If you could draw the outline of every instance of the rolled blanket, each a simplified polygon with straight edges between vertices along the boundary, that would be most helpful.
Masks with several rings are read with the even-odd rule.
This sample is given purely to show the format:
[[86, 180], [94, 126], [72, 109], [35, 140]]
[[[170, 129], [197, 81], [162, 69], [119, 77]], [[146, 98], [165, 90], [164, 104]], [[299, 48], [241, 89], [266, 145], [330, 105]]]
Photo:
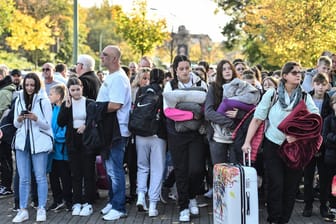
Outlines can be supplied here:
[[197, 120], [201, 119], [203, 117], [204, 113], [203, 109], [201, 105], [197, 103], [183, 102], [181, 103], [177, 103], [176, 108], [178, 109], [190, 111], [192, 112], [194, 116], [193, 118]]
[[191, 120], [187, 121], [175, 122], [175, 130], [178, 132], [183, 132], [196, 131], [201, 127], [202, 121], [200, 120]]
[[235, 108], [246, 111], [250, 111], [251, 110], [256, 106], [252, 104], [247, 104], [237, 100], [231, 99], [224, 99], [221, 103], [217, 109], [217, 113], [218, 112], [224, 115], [226, 111], [231, 110]]
[[203, 88], [197, 87], [192, 88], [178, 89], [177, 89], [173, 91], [165, 92], [163, 92], [163, 96], [166, 102], [168, 108], [175, 108], [177, 104], [178, 103], [185, 102], [189, 102], [203, 104], [205, 100], [206, 96], [206, 93]]
[[279, 151], [280, 155], [284, 160], [288, 166], [294, 169], [301, 169], [305, 167], [311, 160], [319, 149], [322, 143], [323, 139], [321, 135], [322, 122], [322, 118], [317, 114], [311, 113], [308, 111], [304, 100], [301, 100], [297, 106], [291, 112], [278, 126], [278, 129], [284, 133], [289, 136], [293, 136], [297, 138], [296, 142], [289, 143], [285, 140], [281, 146]]
[[255, 105], [259, 102], [260, 98], [260, 92], [257, 88], [246, 82], [238, 78], [234, 78], [231, 82], [224, 84], [223, 85], [223, 99], [232, 99], [248, 104], [253, 104]]

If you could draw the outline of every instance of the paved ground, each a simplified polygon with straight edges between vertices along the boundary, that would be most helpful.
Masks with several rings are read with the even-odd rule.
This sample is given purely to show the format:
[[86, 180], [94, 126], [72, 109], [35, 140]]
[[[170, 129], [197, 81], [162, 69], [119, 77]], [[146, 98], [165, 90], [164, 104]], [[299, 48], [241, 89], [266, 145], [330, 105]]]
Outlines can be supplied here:
[[[107, 191], [100, 191], [101, 198], [97, 200], [94, 206], [94, 213], [89, 217], [75, 217], [71, 216], [71, 212], [62, 211], [58, 213], [52, 212], [47, 213], [47, 223], [54, 224], [66, 223], [75, 224], [113, 223], [122, 224], [159, 224], [157, 223], [166, 224], [174, 224], [178, 223], [178, 209], [175, 202], [171, 201], [166, 205], [159, 203], [159, 209], [160, 215], [155, 218], [149, 218], [147, 213], [137, 212], [135, 203], [129, 204], [127, 206], [128, 217], [114, 222], [106, 222], [102, 220], [102, 217], [99, 212], [101, 208], [105, 205], [107, 198]], [[321, 218], [318, 212], [319, 203], [315, 201], [313, 215], [311, 218], [305, 218], [301, 216], [303, 204], [297, 202], [295, 208], [290, 224], [318, 224], [325, 223]], [[213, 224], [212, 213], [212, 200], [201, 197], [197, 199], [200, 202], [208, 203], [210, 205], [208, 206], [200, 208], [200, 216], [192, 218], [190, 223], [201, 224]], [[11, 221], [16, 214], [15, 212], [12, 212], [13, 202], [13, 197], [2, 199], [0, 199], [0, 224], [11, 223]], [[260, 215], [260, 224], [266, 224], [267, 215], [264, 207], [261, 207], [259, 215]], [[33, 208], [29, 208], [30, 220], [24, 223], [35, 223], [36, 212]], [[47, 202], [51, 204], [51, 201]]]

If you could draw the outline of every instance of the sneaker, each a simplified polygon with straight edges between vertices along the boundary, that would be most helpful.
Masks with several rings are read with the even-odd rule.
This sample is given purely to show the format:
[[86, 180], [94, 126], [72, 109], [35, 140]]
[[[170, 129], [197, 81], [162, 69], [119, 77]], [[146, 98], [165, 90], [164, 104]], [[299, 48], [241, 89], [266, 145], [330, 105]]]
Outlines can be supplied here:
[[77, 203], [73, 205], [72, 210], [72, 215], [75, 216], [79, 216], [81, 211], [81, 204]]
[[102, 215], [106, 215], [112, 208], [112, 204], [108, 203], [100, 212]]
[[70, 202], [66, 202], [65, 205], [65, 211], [69, 212], [70, 211], [72, 210], [72, 203]]
[[61, 202], [61, 203], [54, 202], [51, 206], [48, 207], [47, 211], [51, 211], [49, 210], [56, 212], [60, 210], [65, 207], [65, 202]]
[[162, 203], [167, 204], [168, 202], [169, 196], [168, 198], [170, 191], [170, 189], [166, 187], [162, 187], [161, 190], [160, 195], [160, 199]]
[[213, 197], [213, 188], [210, 188], [208, 192], [206, 192], [203, 196], [210, 199]]
[[328, 222], [329, 221], [333, 221], [335, 219], [335, 215], [334, 215], [329, 212], [327, 207], [320, 207], [320, 213], [323, 219]]
[[0, 198], [5, 198], [13, 195], [13, 191], [3, 186], [1, 186], [0, 189]]
[[45, 208], [38, 208], [37, 210], [36, 221], [39, 222], [45, 222], [46, 220], [46, 212]]
[[17, 214], [12, 221], [14, 223], [20, 223], [25, 221], [29, 219], [29, 215], [27, 209], [19, 209], [18, 213]]
[[168, 199], [169, 198], [172, 200], [176, 201], [177, 200], [177, 196], [173, 193], [171, 191], [168, 195]]
[[296, 197], [295, 201], [301, 203], [305, 202], [304, 201], [304, 194], [300, 192], [298, 192], [296, 196]]
[[14, 207], [12, 209], [13, 212], [17, 212], [21, 209], [19, 209], [19, 205], [16, 203], [14, 203]]
[[158, 213], [159, 215], [157, 208], [156, 210], [157, 203], [155, 202], [150, 202], [149, 211], [149, 217], [154, 217], [158, 216]]
[[305, 205], [302, 215], [302, 216], [307, 217], [311, 217], [312, 215], [312, 206], [310, 205]]
[[199, 210], [196, 199], [190, 199], [189, 202], [189, 210], [192, 215], [199, 215]]
[[190, 213], [189, 209], [185, 209], [181, 211], [179, 217], [179, 221], [182, 222], [189, 222], [190, 220]]
[[118, 211], [114, 209], [111, 209], [107, 214], [103, 216], [103, 220], [108, 221], [118, 220], [118, 219], [127, 217], [128, 216], [124, 213]]
[[82, 208], [79, 215], [82, 216], [88, 216], [92, 214], [93, 213], [93, 209], [91, 204], [85, 203], [86, 204], [82, 205]]
[[143, 212], [148, 210], [147, 207], [146, 203], [145, 194], [143, 192], [139, 192], [141, 193], [138, 193], [138, 197], [136, 205], [138, 209], [139, 212]]
[[38, 202], [32, 201], [30, 205], [32, 208], [37, 209], [38, 205]]

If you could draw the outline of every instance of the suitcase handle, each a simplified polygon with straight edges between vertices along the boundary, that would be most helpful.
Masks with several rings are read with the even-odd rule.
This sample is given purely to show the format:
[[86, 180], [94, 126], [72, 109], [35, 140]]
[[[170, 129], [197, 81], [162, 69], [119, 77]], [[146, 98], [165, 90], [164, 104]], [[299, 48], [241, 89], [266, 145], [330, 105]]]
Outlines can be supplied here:
[[249, 215], [250, 215], [250, 193], [248, 192], [246, 192], [247, 205], [246, 208], [247, 206], [246, 211], [247, 209], [246, 214]]
[[[248, 154], [247, 152], [248, 156], [248, 166], [251, 167], [251, 149], [248, 149]], [[245, 167], [246, 163], [245, 154], [243, 151], [243, 164]]]

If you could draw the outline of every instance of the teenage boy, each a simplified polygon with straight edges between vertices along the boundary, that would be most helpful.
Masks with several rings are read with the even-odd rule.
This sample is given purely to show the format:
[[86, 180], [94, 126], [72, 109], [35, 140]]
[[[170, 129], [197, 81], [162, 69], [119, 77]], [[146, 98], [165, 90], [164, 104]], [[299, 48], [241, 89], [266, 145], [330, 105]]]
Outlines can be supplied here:
[[[319, 73], [324, 73], [328, 75], [331, 69], [332, 63], [331, 59], [329, 57], [325, 56], [321, 56], [318, 60], [316, 68], [309, 72], [306, 72], [305, 75], [302, 85], [303, 89], [307, 92], [309, 92], [313, 90], [313, 81], [312, 81], [314, 76]], [[327, 83], [329, 84], [329, 82]], [[329, 85], [328, 86], [329, 89]]]
[[[327, 204], [329, 193], [331, 183], [327, 175], [327, 168], [324, 162], [324, 153], [325, 149], [322, 145], [319, 151], [306, 167], [305, 166], [304, 173], [304, 200], [305, 204], [304, 209], [302, 215], [309, 218], [312, 214], [313, 203], [314, 199], [313, 190], [313, 185], [315, 170], [317, 165], [318, 170], [320, 187], [320, 213], [322, 217], [325, 221], [332, 221], [334, 217], [328, 210]], [[329, 96], [327, 93], [329, 86], [329, 80], [327, 74], [323, 73], [317, 73], [313, 79], [313, 90], [309, 93], [312, 97], [316, 106], [319, 108], [320, 114], [323, 119], [332, 113], [332, 109], [329, 104], [330, 100]], [[323, 62], [324, 66], [327, 63]], [[318, 65], [322, 66], [322, 63]]]

